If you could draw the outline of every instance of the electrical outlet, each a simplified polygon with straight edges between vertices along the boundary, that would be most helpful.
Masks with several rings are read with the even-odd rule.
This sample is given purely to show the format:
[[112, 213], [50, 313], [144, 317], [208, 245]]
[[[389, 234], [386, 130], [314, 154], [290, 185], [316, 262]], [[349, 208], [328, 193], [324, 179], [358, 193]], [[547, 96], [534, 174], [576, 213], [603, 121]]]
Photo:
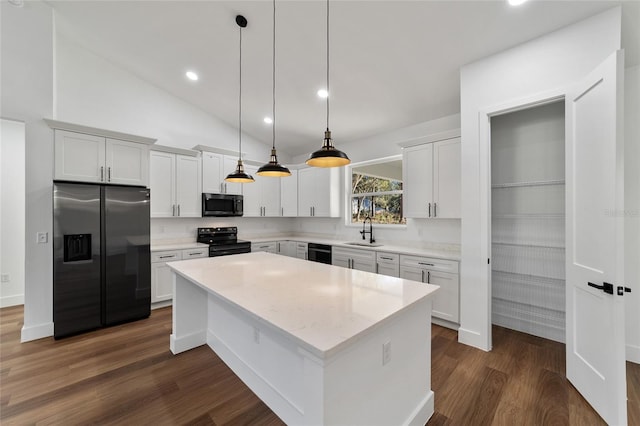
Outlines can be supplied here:
[[253, 338], [254, 338], [254, 342], [258, 344], [260, 343], [260, 332], [258, 328], [256, 327], [254, 327]]
[[41, 244], [49, 242], [48, 241], [48, 233], [46, 232], [38, 232], [37, 235], [37, 243]]
[[385, 365], [390, 362], [391, 358], [391, 342], [389, 341], [384, 343], [383, 342], [382, 351], [382, 364]]
[[8, 274], [1, 274], [0, 277], [0, 282], [7, 283], [5, 282], [10, 282], [10, 275]]

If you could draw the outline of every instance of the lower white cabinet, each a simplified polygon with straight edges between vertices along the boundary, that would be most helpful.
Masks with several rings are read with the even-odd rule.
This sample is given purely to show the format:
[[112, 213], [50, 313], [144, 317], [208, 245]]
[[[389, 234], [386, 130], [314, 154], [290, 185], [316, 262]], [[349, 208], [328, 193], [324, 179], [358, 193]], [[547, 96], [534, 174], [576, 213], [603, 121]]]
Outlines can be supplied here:
[[440, 288], [433, 297], [432, 316], [454, 323], [459, 323], [459, 285], [458, 262], [449, 260], [404, 255], [400, 255], [400, 277], [413, 280], [440, 286]]
[[283, 255], [291, 257], [296, 257], [296, 255], [297, 249], [296, 251], [297, 243], [294, 241], [289, 241], [285, 240], [283, 241], [279, 241], [276, 243], [277, 247], [277, 253]]
[[341, 266], [347, 268], [376, 273], [376, 252], [366, 250], [348, 249], [334, 246], [332, 249], [332, 265]]
[[395, 253], [377, 252], [376, 255], [376, 272], [379, 274], [395, 277], [400, 277], [399, 266], [399, 254]]
[[251, 252], [267, 252], [277, 254], [277, 242], [273, 241], [272, 242], [254, 243], [251, 244]]
[[302, 259], [307, 260], [308, 258], [308, 243], [304, 242], [297, 242], [296, 245], [296, 257]]
[[173, 261], [192, 259], [195, 258], [208, 257], [208, 247], [197, 248], [178, 250], [154, 252], [151, 255], [151, 304], [173, 299], [173, 286], [171, 270], [166, 263]]

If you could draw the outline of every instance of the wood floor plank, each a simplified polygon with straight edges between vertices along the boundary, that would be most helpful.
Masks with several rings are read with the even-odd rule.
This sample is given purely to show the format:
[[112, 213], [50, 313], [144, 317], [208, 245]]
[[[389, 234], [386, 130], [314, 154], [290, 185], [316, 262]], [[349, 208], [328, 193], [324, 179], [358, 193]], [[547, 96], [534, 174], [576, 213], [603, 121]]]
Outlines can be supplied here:
[[[170, 307], [153, 311], [150, 318], [59, 340], [49, 338], [20, 344], [23, 307], [0, 308], [0, 421], [1, 425], [50, 424], [79, 425], [95, 424], [106, 425], [240, 425], [282, 426], [282, 422], [206, 345], [175, 356], [169, 350], [172, 311]], [[605, 424], [564, 377], [564, 345], [499, 327], [493, 327], [493, 351], [486, 352], [458, 343], [456, 331], [436, 326], [432, 326], [432, 388], [435, 393], [435, 412], [427, 425], [600, 425]], [[640, 365], [628, 363], [629, 425], [640, 425]]]

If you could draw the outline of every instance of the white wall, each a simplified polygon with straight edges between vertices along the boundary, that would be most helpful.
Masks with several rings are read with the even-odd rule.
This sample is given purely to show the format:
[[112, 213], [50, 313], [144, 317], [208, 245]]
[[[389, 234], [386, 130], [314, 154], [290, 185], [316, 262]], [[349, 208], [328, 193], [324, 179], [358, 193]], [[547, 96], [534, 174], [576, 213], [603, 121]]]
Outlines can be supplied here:
[[[460, 128], [460, 114], [455, 114], [415, 125], [376, 135], [350, 142], [341, 142], [335, 141], [337, 148], [345, 152], [354, 163], [402, 154], [402, 150], [398, 143]], [[426, 248], [435, 247], [447, 249], [458, 249], [460, 242], [460, 219], [407, 219], [407, 228], [397, 229], [374, 226], [374, 234], [377, 241], [383, 243], [393, 243]], [[347, 241], [361, 238], [359, 232], [360, 226], [345, 226], [344, 211], [344, 199], [341, 199], [341, 218], [300, 218], [294, 219], [293, 231], [297, 233], [321, 235]], [[294, 158], [293, 163], [304, 163], [309, 155], [303, 155]], [[344, 183], [345, 177], [341, 172], [341, 188], [345, 187]]]
[[24, 303], [25, 259], [25, 126], [23, 122], [1, 119], [0, 124], [0, 274], [7, 277], [8, 281], [0, 283], [0, 307], [19, 305]]
[[461, 68], [462, 195], [461, 264], [461, 326], [459, 330], [459, 341], [486, 350], [491, 350], [490, 291], [487, 260], [489, 255], [487, 174], [489, 169], [489, 143], [487, 135], [481, 133], [480, 111], [486, 110], [535, 95], [565, 88], [585, 75], [614, 51], [620, 48], [621, 26], [621, 9], [617, 7], [588, 19]]
[[627, 341], [626, 355], [628, 360], [640, 364], [640, 205], [640, 126], [638, 122], [640, 115], [640, 65], [625, 70], [625, 214], [625, 285], [633, 289], [632, 293], [625, 294], [626, 331]]
[[22, 340], [30, 340], [51, 335], [53, 331], [52, 314], [52, 251], [51, 240], [46, 244], [36, 244], [37, 231], [46, 231], [51, 237], [52, 221], [53, 134], [42, 119], [53, 115], [53, 93], [54, 25], [53, 12], [49, 6], [39, 1], [24, 2], [24, 7], [17, 8], [4, 1], [0, 3], [1, 23], [1, 93], [2, 117], [26, 122], [26, 161], [25, 190], [26, 194], [25, 251], [26, 255], [25, 272], [25, 309]]
[[[237, 128], [229, 125], [180, 99], [162, 90], [75, 43], [62, 35], [58, 34], [56, 52], [56, 104], [58, 120], [149, 137], [158, 139], [157, 144], [189, 149], [197, 145], [204, 145], [238, 151], [238, 137]], [[243, 134], [243, 152], [246, 158], [268, 161], [271, 145]], [[279, 154], [283, 162], [289, 159], [286, 153]]]

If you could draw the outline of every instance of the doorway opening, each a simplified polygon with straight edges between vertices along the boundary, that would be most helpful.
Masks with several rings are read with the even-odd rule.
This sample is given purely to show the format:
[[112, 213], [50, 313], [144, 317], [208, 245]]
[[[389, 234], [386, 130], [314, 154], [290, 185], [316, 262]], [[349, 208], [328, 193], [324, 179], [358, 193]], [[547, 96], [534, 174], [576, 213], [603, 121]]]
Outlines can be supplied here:
[[492, 324], [564, 343], [565, 338], [565, 110], [564, 100], [554, 102], [491, 117], [491, 301]]

